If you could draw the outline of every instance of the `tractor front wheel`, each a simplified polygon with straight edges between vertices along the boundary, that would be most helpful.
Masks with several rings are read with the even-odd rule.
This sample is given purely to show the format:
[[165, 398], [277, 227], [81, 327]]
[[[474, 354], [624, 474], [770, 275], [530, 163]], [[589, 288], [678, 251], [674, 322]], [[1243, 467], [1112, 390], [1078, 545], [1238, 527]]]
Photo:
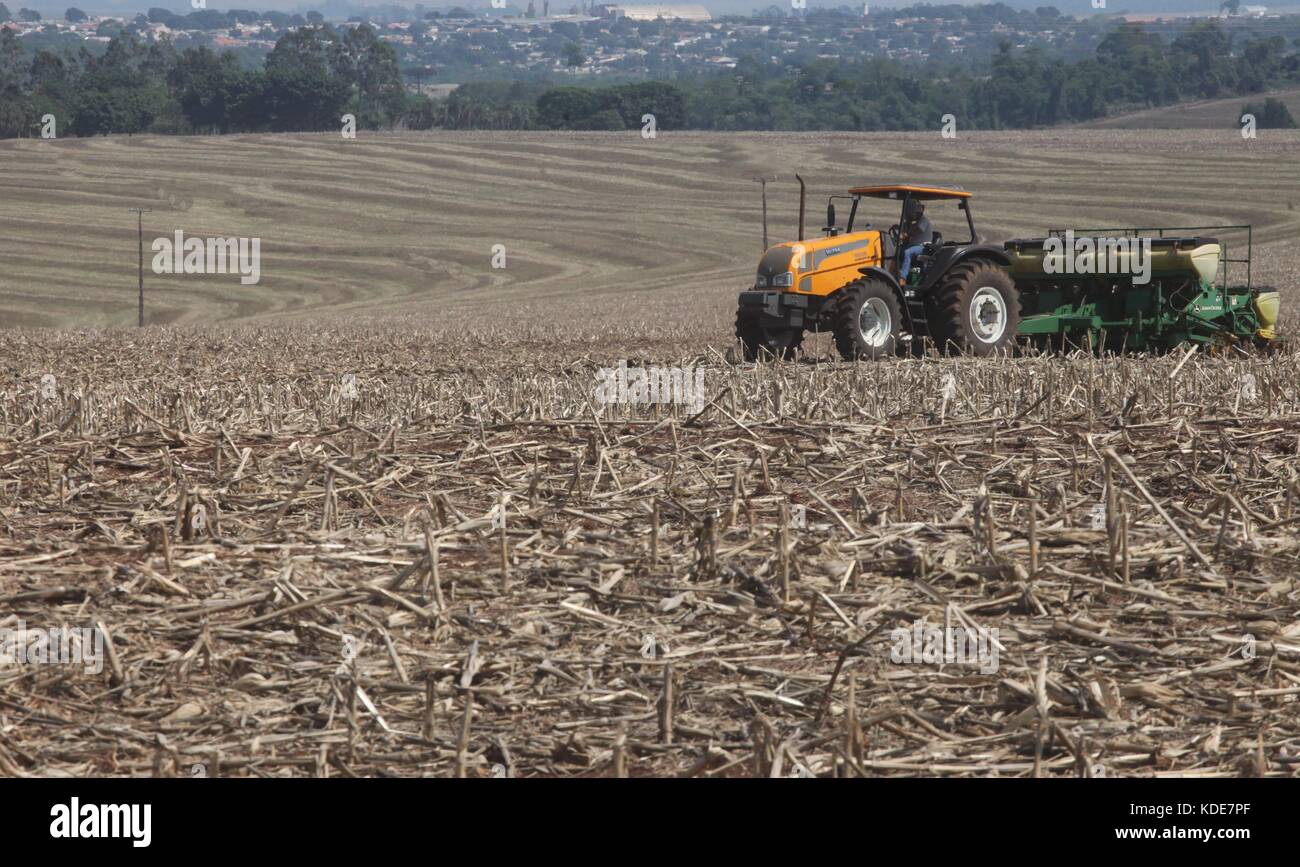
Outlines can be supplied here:
[[740, 307], [737, 312], [735, 333], [742, 345], [744, 361], [755, 361], [761, 358], [779, 357], [788, 360], [794, 358], [802, 343], [804, 331], [800, 328], [766, 328], [762, 326], [759, 312], [745, 307]]
[[1018, 290], [1011, 278], [1000, 266], [985, 260], [961, 262], [952, 268], [932, 294], [933, 304], [929, 315], [931, 328], [936, 344], [944, 351], [982, 356], [1008, 353], [1014, 345], [1020, 321], [1020, 298]]
[[833, 333], [837, 349], [844, 360], [868, 359], [875, 360], [889, 357], [895, 354], [903, 324], [900, 306], [893, 288], [879, 279], [862, 279], [850, 283], [840, 291], [840, 298], [833, 321]]

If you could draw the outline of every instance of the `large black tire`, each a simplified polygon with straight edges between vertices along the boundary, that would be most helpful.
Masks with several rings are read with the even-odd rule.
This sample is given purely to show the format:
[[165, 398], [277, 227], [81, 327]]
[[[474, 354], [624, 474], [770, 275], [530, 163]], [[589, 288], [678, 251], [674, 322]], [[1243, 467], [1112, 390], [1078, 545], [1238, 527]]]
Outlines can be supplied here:
[[1005, 270], [990, 260], [977, 259], [964, 261], [952, 267], [932, 293], [928, 318], [932, 335], [938, 347], [945, 352], [984, 356], [1010, 353], [1015, 345], [1021, 311], [1019, 291]]
[[833, 320], [833, 333], [837, 349], [844, 360], [868, 359], [875, 360], [893, 356], [896, 352], [903, 325], [902, 313], [895, 290], [879, 278], [864, 278], [853, 282], [841, 289]]
[[764, 328], [760, 323], [760, 313], [744, 306], [738, 308], [736, 318], [736, 336], [742, 344], [744, 359], [748, 361], [755, 361], [761, 358], [779, 357], [785, 359], [793, 359], [801, 346], [804, 334], [803, 329], [789, 328]]

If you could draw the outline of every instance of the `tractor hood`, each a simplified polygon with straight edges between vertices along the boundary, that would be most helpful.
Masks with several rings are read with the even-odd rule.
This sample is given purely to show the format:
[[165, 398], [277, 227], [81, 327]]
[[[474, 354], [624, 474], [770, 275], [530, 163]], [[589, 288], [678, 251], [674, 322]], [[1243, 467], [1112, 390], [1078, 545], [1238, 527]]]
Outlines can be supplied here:
[[819, 270], [828, 259], [845, 254], [859, 253], [854, 258], [867, 259], [869, 249], [879, 240], [880, 231], [871, 230], [818, 238], [787, 242], [773, 246], [766, 251], [760, 261], [759, 274], [770, 276], [787, 271], [806, 273]]
[[755, 289], [779, 289], [784, 291], [817, 295], [828, 295], [857, 277], [862, 267], [881, 265], [881, 232], [874, 230], [782, 243], [769, 248], [760, 259]]

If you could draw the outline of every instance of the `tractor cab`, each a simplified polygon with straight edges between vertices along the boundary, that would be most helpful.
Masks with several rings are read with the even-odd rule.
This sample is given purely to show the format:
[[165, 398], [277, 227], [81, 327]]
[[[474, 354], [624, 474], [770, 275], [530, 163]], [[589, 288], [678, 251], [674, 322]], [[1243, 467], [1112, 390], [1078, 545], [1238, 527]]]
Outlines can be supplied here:
[[[888, 269], [900, 284], [921, 285], [936, 263], [941, 266], [952, 255], [944, 256], [945, 247], [953, 251], [978, 242], [970, 207], [971, 193], [956, 185], [892, 184], [852, 188], [847, 196], [832, 196], [828, 206], [828, 227], [836, 232], [834, 198], [850, 200], [850, 209], [845, 232], [861, 231], [872, 228], [868, 213], [860, 215], [862, 199], [879, 199], [898, 204], [898, 211], [868, 204], [867, 209], [883, 212], [881, 225], [889, 227], [881, 232], [882, 254]], [[924, 210], [933, 230], [933, 237], [923, 245], [923, 250], [913, 258], [909, 274], [900, 274], [906, 245], [901, 235], [909, 217], [918, 207]], [[948, 234], [953, 238], [967, 237], [961, 240], [946, 240], [941, 227], [951, 227]]]

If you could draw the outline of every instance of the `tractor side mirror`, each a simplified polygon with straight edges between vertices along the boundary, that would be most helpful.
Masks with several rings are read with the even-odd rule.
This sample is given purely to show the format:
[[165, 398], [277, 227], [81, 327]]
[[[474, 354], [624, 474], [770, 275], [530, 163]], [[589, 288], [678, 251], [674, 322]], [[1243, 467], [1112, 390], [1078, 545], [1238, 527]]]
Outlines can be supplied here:
[[827, 228], [835, 228], [836, 224], [836, 211], [833, 203], [828, 203], [827, 210]]

